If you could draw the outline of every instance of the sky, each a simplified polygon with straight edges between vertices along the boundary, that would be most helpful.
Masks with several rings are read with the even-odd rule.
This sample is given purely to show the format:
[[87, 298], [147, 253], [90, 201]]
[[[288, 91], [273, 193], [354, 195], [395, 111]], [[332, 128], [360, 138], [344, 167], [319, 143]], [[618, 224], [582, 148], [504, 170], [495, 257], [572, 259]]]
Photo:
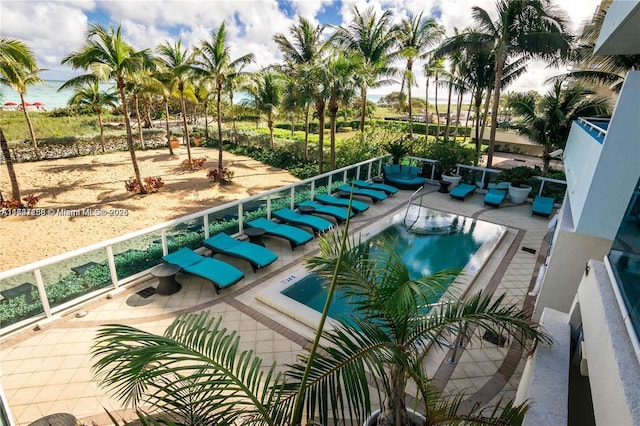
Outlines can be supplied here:
[[[493, 14], [495, 0], [228, 0], [0, 0], [0, 36], [21, 39], [34, 51], [40, 67], [46, 69], [41, 75], [46, 80], [65, 80], [79, 73], [60, 63], [62, 58], [82, 45], [88, 26], [95, 22], [107, 25], [121, 25], [124, 37], [136, 48], [152, 48], [169, 40], [182, 39], [183, 45], [195, 46], [210, 38], [223, 21], [227, 28], [232, 59], [248, 53], [254, 53], [257, 61], [248, 70], [257, 70], [268, 65], [281, 62], [282, 56], [273, 40], [273, 35], [278, 32], [286, 34], [300, 15], [318, 24], [348, 25], [354, 5], [363, 10], [372, 5], [377, 11], [392, 10], [397, 21], [411, 13], [435, 17], [447, 30], [447, 35], [452, 35], [455, 27], [460, 30], [472, 25], [471, 6], [479, 6]], [[522, 91], [535, 90], [543, 94], [549, 87], [544, 80], [567, 70], [547, 69], [544, 63], [536, 62], [529, 65], [528, 72], [508, 87], [506, 91]], [[555, 4], [566, 12], [573, 24], [574, 31], [594, 13], [601, 0], [554, 0]], [[400, 90], [400, 83], [369, 90], [370, 94], [378, 95]], [[419, 76], [414, 95], [424, 97], [425, 79]]]

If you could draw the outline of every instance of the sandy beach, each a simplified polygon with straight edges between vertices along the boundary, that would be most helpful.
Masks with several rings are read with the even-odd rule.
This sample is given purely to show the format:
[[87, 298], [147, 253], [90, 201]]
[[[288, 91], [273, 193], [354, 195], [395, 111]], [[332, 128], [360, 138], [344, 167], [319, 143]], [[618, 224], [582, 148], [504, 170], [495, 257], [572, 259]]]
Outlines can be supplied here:
[[[209, 148], [192, 148], [192, 158], [207, 157], [204, 169], [194, 171], [183, 170], [181, 163], [187, 158], [186, 147], [175, 150], [179, 155], [170, 156], [167, 149], [142, 151], [137, 153], [141, 176], [160, 176], [166, 185], [157, 193], [144, 195], [131, 195], [125, 190], [124, 181], [134, 174], [128, 152], [38, 162], [14, 164], [23, 197], [32, 193], [40, 199], [37, 208], [53, 213], [42, 216], [13, 216], [0, 218], [0, 270], [3, 271], [151, 226], [159, 223], [293, 182], [297, 179], [284, 170], [273, 168], [247, 157], [224, 153], [225, 166], [231, 168], [235, 173], [232, 183], [224, 185], [211, 184], [206, 177], [206, 170], [217, 166], [217, 150]], [[0, 189], [5, 197], [10, 197], [10, 185], [5, 165], [0, 165]], [[74, 211], [99, 208], [100, 216], [73, 216]]]

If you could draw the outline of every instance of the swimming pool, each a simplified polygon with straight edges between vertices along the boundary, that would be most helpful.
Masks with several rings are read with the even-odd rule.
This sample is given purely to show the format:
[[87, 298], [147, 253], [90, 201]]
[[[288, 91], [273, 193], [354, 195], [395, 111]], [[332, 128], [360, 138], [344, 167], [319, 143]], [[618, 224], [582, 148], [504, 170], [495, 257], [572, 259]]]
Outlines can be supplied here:
[[[362, 238], [374, 246], [390, 240], [397, 252], [403, 258], [409, 270], [410, 278], [415, 279], [446, 269], [457, 269], [463, 271], [456, 281], [462, 280], [469, 284], [493, 251], [506, 231], [506, 227], [479, 220], [445, 213], [414, 205], [407, 214], [402, 213], [395, 216], [385, 224], [362, 234]], [[326, 291], [320, 278], [299, 268], [256, 296], [259, 300], [300, 321], [314, 327], [326, 300]], [[351, 311], [349, 300], [338, 290], [331, 305], [329, 315], [335, 319], [349, 316]]]

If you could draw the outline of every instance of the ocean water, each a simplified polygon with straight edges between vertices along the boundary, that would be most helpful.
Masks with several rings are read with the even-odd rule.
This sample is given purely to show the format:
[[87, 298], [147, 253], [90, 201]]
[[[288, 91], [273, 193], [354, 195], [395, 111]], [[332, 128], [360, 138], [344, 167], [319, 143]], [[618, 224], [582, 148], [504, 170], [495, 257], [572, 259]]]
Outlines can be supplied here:
[[[73, 95], [73, 89], [66, 89], [59, 92], [58, 90], [65, 81], [45, 80], [45, 84], [30, 86], [27, 90], [25, 97], [25, 101], [29, 103], [40, 102], [44, 104], [47, 110], [50, 110], [67, 106], [69, 100]], [[19, 94], [6, 86], [0, 84], [0, 105], [3, 105], [7, 102], [12, 102], [19, 103], [20, 99]], [[101, 89], [105, 90], [113, 86], [110, 84], [101, 84]]]

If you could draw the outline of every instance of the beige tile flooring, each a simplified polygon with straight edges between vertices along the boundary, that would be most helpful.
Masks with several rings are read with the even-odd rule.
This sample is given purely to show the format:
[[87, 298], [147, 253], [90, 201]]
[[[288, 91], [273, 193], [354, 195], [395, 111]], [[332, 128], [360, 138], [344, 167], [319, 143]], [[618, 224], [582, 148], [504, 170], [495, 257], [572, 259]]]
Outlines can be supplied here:
[[[39, 331], [26, 331], [4, 338], [0, 352], [1, 382], [17, 425], [26, 425], [42, 416], [60, 412], [71, 413], [88, 424], [111, 424], [104, 414], [104, 409], [127, 417], [128, 412], [119, 402], [111, 398], [92, 380], [90, 348], [97, 329], [104, 323], [118, 323], [132, 325], [150, 332], [162, 333], [178, 313], [206, 310], [223, 317], [224, 326], [240, 331], [242, 347], [254, 349], [267, 365], [274, 361], [280, 366], [293, 362], [297, 354], [313, 334], [313, 330], [255, 300], [256, 293], [318, 250], [317, 240], [292, 251], [287, 242], [265, 236], [266, 246], [279, 254], [279, 260], [264, 270], [252, 271], [248, 263], [217, 255], [222, 259], [235, 265], [245, 272], [246, 278], [239, 283], [216, 294], [212, 286], [190, 278], [183, 280], [183, 289], [170, 296], [155, 295], [143, 300], [134, 292], [158, 282], [150, 276], [107, 299], [106, 297], [82, 307], [87, 314], [77, 319], [73, 311]], [[498, 293], [506, 292], [510, 301], [523, 304], [548, 233], [547, 219], [531, 216], [531, 204], [515, 206], [507, 202], [499, 209], [483, 206], [483, 194], [477, 193], [463, 202], [436, 191], [437, 187], [427, 185], [422, 205], [435, 209], [472, 217], [507, 226], [509, 231], [475, 281], [474, 286], [495, 286]], [[471, 397], [469, 401], [496, 401], [500, 396], [514, 397], [523, 364], [520, 352], [515, 351], [515, 363], [510, 367], [506, 361], [509, 345], [501, 348], [476, 338], [457, 353], [459, 358], [454, 368], [446, 360], [452, 355], [436, 349], [427, 361], [428, 367], [447, 390], [463, 390]], [[355, 232], [403, 208], [412, 191], [401, 191], [396, 195], [375, 205], [352, 221], [351, 230]], [[536, 255], [523, 251], [521, 247], [537, 249]], [[508, 369], [508, 377], [502, 377]]]

